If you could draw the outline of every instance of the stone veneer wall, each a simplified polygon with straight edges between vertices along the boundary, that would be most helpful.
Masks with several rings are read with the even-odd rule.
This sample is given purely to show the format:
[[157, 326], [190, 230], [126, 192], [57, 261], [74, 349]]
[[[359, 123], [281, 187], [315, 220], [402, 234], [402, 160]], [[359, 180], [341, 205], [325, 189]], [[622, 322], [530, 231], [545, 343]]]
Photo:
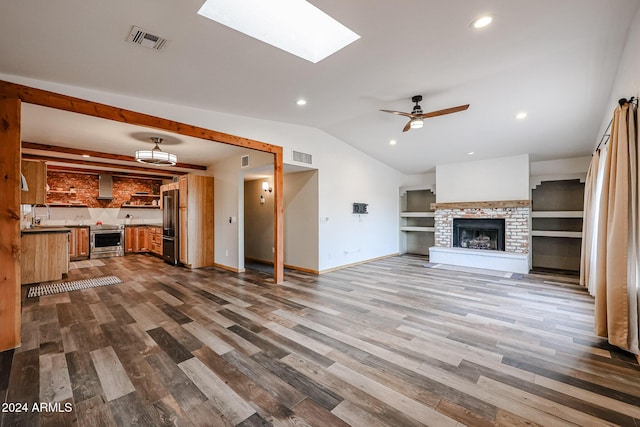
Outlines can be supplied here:
[[505, 252], [518, 253], [524, 254], [529, 253], [530, 227], [530, 207], [516, 207], [512, 208], [476, 208], [454, 209], [437, 209], [435, 213], [435, 247], [452, 247], [453, 218], [501, 219], [505, 218]]

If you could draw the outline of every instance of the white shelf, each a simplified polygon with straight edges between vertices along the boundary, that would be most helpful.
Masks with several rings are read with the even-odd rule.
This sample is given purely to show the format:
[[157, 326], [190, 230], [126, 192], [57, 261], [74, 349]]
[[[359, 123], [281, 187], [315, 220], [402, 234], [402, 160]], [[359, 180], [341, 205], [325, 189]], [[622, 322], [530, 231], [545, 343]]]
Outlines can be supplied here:
[[541, 237], [557, 237], [578, 238], [582, 238], [582, 232], [564, 231], [554, 231], [532, 230], [531, 235]]
[[583, 218], [583, 211], [531, 211], [532, 218]]
[[411, 226], [404, 226], [400, 227], [401, 232], [402, 231], [410, 231], [429, 232], [434, 232], [436, 228], [432, 227], [431, 227]]
[[414, 218], [418, 217], [425, 218], [431, 218], [435, 216], [435, 212], [428, 212], [424, 211], [426, 212], [401, 212], [400, 216], [404, 218]]

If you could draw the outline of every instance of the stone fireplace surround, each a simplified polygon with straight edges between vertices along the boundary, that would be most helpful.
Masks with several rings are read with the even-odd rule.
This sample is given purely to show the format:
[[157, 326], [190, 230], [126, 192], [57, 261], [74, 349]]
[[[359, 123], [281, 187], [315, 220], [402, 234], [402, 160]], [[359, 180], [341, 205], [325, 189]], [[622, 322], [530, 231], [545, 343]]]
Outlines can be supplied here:
[[[528, 273], [530, 266], [530, 260], [529, 251], [531, 204], [530, 200], [514, 200], [512, 201], [475, 202], [447, 203], [434, 203], [430, 206], [435, 212], [435, 246], [429, 249], [430, 262], [514, 272], [524, 274]], [[505, 251], [479, 250], [453, 247], [453, 218], [503, 218], [505, 222]]]

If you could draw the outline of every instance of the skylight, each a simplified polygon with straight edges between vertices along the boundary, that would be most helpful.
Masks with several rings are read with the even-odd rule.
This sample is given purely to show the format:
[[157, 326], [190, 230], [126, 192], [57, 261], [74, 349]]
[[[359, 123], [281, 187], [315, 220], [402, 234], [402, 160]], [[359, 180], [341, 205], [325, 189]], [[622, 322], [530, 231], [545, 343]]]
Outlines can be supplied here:
[[198, 14], [309, 61], [315, 64], [360, 38], [357, 34], [311, 4], [304, 0], [206, 0]]

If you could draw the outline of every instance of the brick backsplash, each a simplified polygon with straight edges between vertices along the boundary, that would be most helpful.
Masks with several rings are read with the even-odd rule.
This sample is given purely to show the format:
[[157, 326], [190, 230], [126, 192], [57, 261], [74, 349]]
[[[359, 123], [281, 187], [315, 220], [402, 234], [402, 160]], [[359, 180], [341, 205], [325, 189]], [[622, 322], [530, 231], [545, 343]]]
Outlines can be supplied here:
[[[51, 189], [47, 196], [47, 204], [69, 204], [77, 203], [92, 208], [120, 208], [124, 202], [129, 202], [131, 195], [137, 192], [147, 192], [151, 194], [159, 194], [161, 180], [151, 179], [145, 179], [113, 176], [113, 200], [98, 200], [98, 175], [53, 171], [49, 170], [47, 174], [47, 183]], [[65, 193], [71, 191], [74, 193]]]

